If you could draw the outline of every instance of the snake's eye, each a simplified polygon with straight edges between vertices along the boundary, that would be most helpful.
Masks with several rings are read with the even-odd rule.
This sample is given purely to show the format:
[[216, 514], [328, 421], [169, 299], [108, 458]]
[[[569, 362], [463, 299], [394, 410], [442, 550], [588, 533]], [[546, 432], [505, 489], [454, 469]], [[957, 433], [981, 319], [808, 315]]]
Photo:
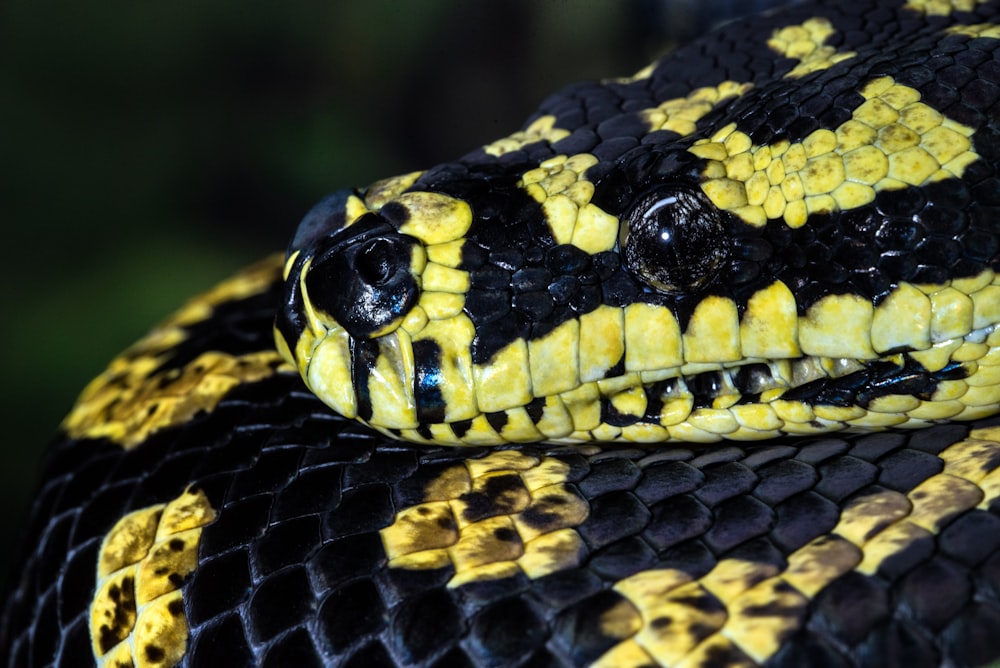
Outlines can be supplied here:
[[321, 250], [308, 270], [305, 281], [309, 301], [318, 310], [326, 313], [353, 336], [365, 338], [380, 335], [407, 314], [419, 296], [418, 284], [413, 271], [413, 259], [417, 240], [399, 233], [372, 214], [369, 219], [362, 219], [330, 238], [325, 249]]
[[728, 253], [727, 239], [720, 215], [705, 195], [687, 186], [676, 185], [669, 187], [662, 187], [643, 196], [624, 216], [619, 236], [619, 245], [625, 267], [632, 276], [656, 291], [672, 295], [687, 294], [705, 287], [714, 280], [725, 263]]

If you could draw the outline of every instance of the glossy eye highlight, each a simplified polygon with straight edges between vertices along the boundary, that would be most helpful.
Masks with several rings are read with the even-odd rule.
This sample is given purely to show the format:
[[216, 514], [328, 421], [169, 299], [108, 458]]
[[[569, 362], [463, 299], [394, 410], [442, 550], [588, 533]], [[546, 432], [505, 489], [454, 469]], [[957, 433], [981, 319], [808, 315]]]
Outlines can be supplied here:
[[619, 236], [619, 246], [624, 266], [632, 276], [655, 291], [671, 295], [685, 295], [704, 288], [716, 278], [728, 258], [728, 243], [720, 214], [704, 194], [687, 186], [678, 184], [661, 187], [640, 197], [637, 203], [627, 211], [623, 219]]

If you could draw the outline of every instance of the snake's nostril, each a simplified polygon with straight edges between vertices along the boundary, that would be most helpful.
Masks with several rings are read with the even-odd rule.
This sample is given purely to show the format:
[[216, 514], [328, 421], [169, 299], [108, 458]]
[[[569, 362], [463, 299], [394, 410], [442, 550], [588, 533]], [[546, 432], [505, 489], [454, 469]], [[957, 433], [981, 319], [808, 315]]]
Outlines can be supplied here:
[[313, 261], [305, 276], [306, 298], [318, 310], [328, 315], [353, 336], [365, 338], [386, 333], [409, 312], [419, 295], [419, 288], [412, 267], [414, 248], [420, 242], [409, 236], [401, 234], [375, 214], [369, 214], [320, 243]]

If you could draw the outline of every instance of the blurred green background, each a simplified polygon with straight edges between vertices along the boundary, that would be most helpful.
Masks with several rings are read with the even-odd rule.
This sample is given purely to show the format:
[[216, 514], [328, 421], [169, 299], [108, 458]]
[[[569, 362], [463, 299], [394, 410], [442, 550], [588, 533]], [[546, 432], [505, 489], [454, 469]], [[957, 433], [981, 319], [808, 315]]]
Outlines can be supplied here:
[[[303, 2], [189, 2], [9, 0], [0, 5], [0, 211], [2, 264], [0, 375], [3, 381], [0, 493], [4, 534], [11, 537], [30, 498], [41, 452], [80, 389], [117, 353], [190, 296], [265, 253], [282, 248], [302, 214], [325, 192], [436, 164], [516, 129], [544, 96], [573, 80], [630, 74], [666, 48], [670, 39], [699, 31], [715, 15], [705, 3], [607, 0], [547, 0]], [[727, 2], [746, 12], [751, 4]]]

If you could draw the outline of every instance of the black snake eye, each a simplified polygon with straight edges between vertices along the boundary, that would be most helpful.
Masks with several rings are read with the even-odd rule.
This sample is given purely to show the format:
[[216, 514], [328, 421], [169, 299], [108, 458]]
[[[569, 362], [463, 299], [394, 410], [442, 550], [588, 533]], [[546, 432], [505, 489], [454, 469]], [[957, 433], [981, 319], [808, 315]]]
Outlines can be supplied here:
[[675, 185], [660, 188], [641, 197], [636, 204], [626, 212], [620, 229], [619, 245], [625, 267], [632, 276], [656, 291], [672, 295], [688, 294], [704, 287], [714, 280], [728, 257], [728, 243], [722, 220], [717, 210], [703, 193], [687, 186]]
[[330, 316], [353, 336], [364, 338], [377, 335], [407, 314], [419, 297], [419, 289], [411, 267], [416, 240], [397, 231], [373, 214], [342, 230], [328, 239], [309, 268], [305, 280], [308, 299], [314, 307]]

